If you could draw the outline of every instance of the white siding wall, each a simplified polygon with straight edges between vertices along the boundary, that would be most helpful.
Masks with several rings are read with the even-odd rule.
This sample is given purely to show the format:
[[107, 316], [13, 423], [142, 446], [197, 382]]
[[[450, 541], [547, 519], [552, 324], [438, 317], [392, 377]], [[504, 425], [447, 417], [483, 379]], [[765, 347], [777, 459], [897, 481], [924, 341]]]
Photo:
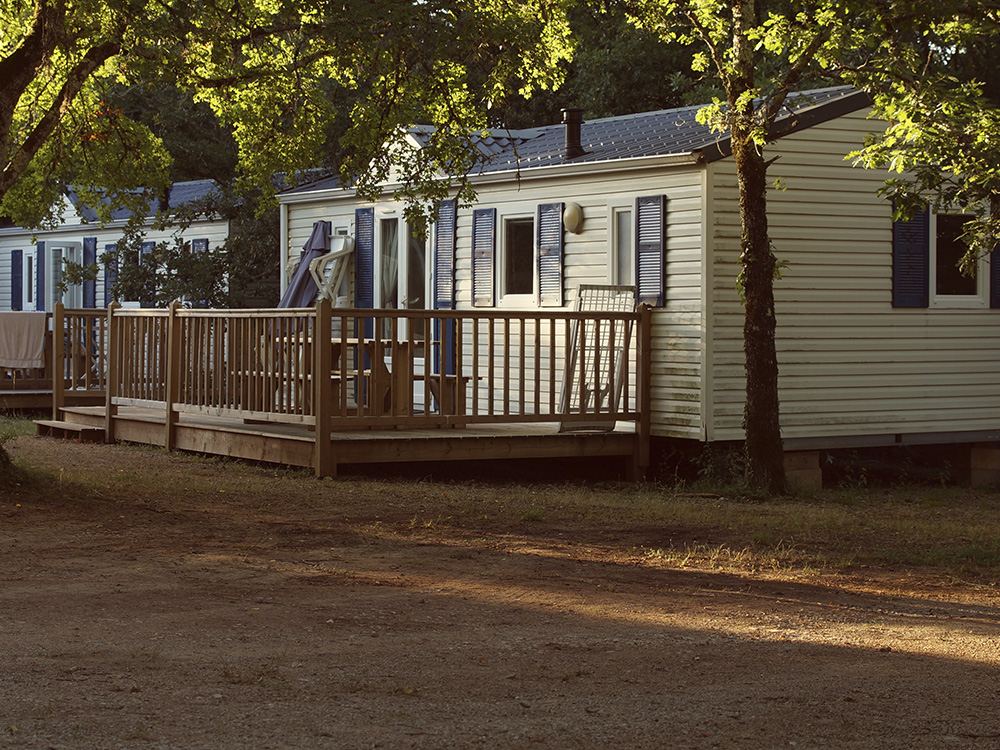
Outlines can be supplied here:
[[[702, 349], [701, 283], [702, 233], [702, 168], [685, 167], [668, 170], [619, 172], [575, 178], [565, 176], [535, 179], [523, 174], [519, 184], [484, 184], [479, 187], [476, 207], [498, 209], [498, 227], [506, 214], [536, 216], [537, 204], [560, 201], [577, 203], [583, 208], [584, 220], [580, 234], [565, 233], [564, 298], [567, 309], [573, 309], [579, 284], [609, 284], [609, 206], [631, 205], [636, 197], [660, 194], [667, 195], [667, 283], [666, 306], [654, 312], [652, 392], [653, 434], [697, 438], [702, 436], [700, 392]], [[353, 227], [354, 209], [363, 205], [346, 194], [310, 202], [289, 202], [288, 240], [293, 259], [308, 237], [314, 222], [322, 219]], [[456, 308], [472, 308], [472, 208], [460, 208], [456, 217]]]
[[[48, 248], [71, 245], [81, 247], [85, 237], [96, 237], [99, 272], [96, 289], [96, 305], [103, 308], [110, 300], [104, 300], [104, 269], [99, 257], [104, 253], [106, 245], [117, 242], [121, 235], [121, 229], [114, 225], [106, 227], [76, 224], [35, 233], [21, 228], [0, 228], [0, 310], [11, 310], [11, 251], [33, 249], [38, 242], [44, 242]], [[192, 223], [182, 236], [186, 239], [207, 238], [212, 248], [223, 244], [228, 236], [228, 221], [200, 221]], [[147, 241], [173, 243], [174, 235], [172, 230], [148, 230], [145, 236]], [[51, 297], [50, 282], [52, 278], [51, 258], [46, 256], [46, 296]], [[46, 310], [51, 312], [51, 305], [46, 301]]]
[[[783, 437], [787, 440], [886, 436], [1000, 429], [1000, 310], [892, 309], [891, 220], [889, 204], [875, 195], [885, 175], [852, 167], [843, 158], [875, 126], [862, 111], [788, 137], [767, 152], [781, 157], [769, 170], [770, 180], [781, 179], [784, 189], [768, 192], [769, 224], [777, 258], [789, 261], [782, 279], [776, 282], [779, 374]], [[739, 230], [735, 175], [731, 158], [711, 166], [714, 254], [712, 295], [713, 368], [710, 440], [740, 439], [744, 386], [742, 339], [743, 310], [734, 289], [739, 251]]]

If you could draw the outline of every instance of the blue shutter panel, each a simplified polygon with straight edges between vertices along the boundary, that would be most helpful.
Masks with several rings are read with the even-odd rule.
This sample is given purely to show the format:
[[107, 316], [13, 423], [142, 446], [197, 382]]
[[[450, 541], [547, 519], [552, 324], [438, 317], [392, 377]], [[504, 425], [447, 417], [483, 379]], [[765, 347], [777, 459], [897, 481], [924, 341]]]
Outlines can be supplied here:
[[105, 253], [109, 256], [108, 261], [105, 267], [104, 278], [104, 306], [110, 305], [114, 298], [114, 288], [117, 278], [117, 243], [110, 243], [105, 246]]
[[637, 297], [639, 302], [656, 307], [663, 306], [665, 301], [665, 218], [666, 198], [662, 195], [636, 198], [636, 267]]
[[473, 296], [473, 307], [490, 307], [494, 305], [494, 269], [496, 209], [478, 209], [473, 212], [473, 236], [472, 240], [473, 260], [472, 272]]
[[455, 309], [455, 243], [457, 212], [457, 203], [453, 200], [446, 200], [439, 203], [437, 220], [435, 224], [434, 259], [435, 278], [434, 285], [434, 309]]
[[355, 264], [356, 307], [361, 309], [372, 308], [374, 304], [374, 209], [370, 208], [356, 209], [355, 220]]
[[924, 210], [908, 221], [898, 221], [893, 223], [893, 249], [892, 306], [899, 308], [925, 308], [929, 306], [929, 211]]
[[[97, 241], [97, 237], [85, 237], [83, 241], [83, 265], [88, 268], [96, 264]], [[84, 308], [96, 308], [96, 279], [89, 279], [83, 282], [82, 295]]]
[[563, 303], [563, 203], [550, 203], [538, 205], [537, 237], [538, 257], [539, 300], [540, 306], [553, 307], [561, 307]]
[[11, 271], [10, 306], [12, 311], [20, 311], [23, 306], [23, 250], [13, 250], [11, 253]]
[[36, 310], [41, 311], [45, 311], [45, 242], [38, 242], [36, 248], [36, 276], [35, 280], [36, 288]]

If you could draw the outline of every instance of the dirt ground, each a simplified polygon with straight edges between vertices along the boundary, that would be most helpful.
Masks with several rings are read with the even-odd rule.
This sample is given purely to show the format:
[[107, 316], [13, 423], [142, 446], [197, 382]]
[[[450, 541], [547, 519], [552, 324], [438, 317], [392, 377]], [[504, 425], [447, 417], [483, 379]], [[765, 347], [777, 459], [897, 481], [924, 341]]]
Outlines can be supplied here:
[[[22, 436], [9, 444], [12, 453], [60, 475], [69, 496], [13, 491], [0, 496], [0, 747], [21, 748], [532, 748], [1000, 748], [1000, 600], [995, 590], [888, 573], [764, 577], [674, 568], [634, 553], [664, 535], [664, 529], [528, 522], [441, 523], [423, 514], [438, 486], [380, 482], [374, 503], [359, 480], [325, 481], [238, 464], [222, 464], [126, 446], [88, 446]], [[86, 468], [91, 486], [74, 484]]]

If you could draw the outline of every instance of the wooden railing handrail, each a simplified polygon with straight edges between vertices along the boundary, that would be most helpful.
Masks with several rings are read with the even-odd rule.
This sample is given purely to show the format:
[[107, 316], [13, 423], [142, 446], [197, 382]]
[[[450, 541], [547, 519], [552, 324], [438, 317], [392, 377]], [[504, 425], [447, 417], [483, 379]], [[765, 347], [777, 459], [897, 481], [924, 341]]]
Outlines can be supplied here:
[[[488, 310], [466, 309], [419, 310], [367, 308], [330, 308], [333, 319], [345, 317], [349, 318], [420, 319], [425, 320], [446, 319], [515, 320], [526, 319], [551, 320], [628, 320], [637, 321], [641, 318], [639, 312], [602, 311], [596, 312], [553, 310]], [[217, 317], [221, 315], [237, 318], [255, 318], [292, 317], [314, 314], [315, 308], [217, 309], [177, 309], [177, 315], [183, 317]], [[118, 309], [115, 314], [136, 316], [143, 313], [157, 313], [166, 316], [167, 310], [132, 310]]]
[[[108, 415], [119, 405], [146, 405], [167, 410], [165, 445], [171, 445], [179, 413], [186, 411], [265, 421], [328, 424], [337, 429], [385, 426], [460, 426], [477, 423], [518, 422], [613, 423], [624, 420], [648, 430], [648, 396], [648, 315], [639, 312], [519, 310], [396, 310], [335, 308], [323, 303], [314, 308], [237, 310], [184, 309], [175, 304], [168, 310], [110, 309], [104, 313], [109, 329], [112, 383], [108, 385]], [[316, 454], [317, 472], [331, 460], [322, 452]]]

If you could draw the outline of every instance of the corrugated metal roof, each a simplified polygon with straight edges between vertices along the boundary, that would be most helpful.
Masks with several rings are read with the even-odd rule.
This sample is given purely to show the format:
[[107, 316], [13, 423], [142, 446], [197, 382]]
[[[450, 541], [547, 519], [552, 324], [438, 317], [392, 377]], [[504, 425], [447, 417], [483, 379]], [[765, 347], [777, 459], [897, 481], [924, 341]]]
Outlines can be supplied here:
[[[728, 154], [728, 133], [713, 132], [710, 127], [697, 122], [697, 114], [705, 105], [698, 105], [672, 109], [585, 121], [581, 127], [581, 144], [586, 154], [569, 159], [564, 156], [565, 125], [559, 124], [537, 129], [535, 137], [522, 140], [515, 146], [500, 152], [481, 168], [483, 173], [565, 164], [579, 164], [648, 157], [691, 154], [704, 151], [710, 160]], [[781, 132], [786, 128], [800, 128], [838, 115], [867, 105], [867, 96], [851, 87], [841, 86], [789, 95], [785, 110], [776, 125], [776, 131]], [[842, 111], [837, 104], [850, 107]]]
[[[484, 160], [475, 171], [485, 174], [552, 166], [583, 164], [661, 156], [702, 154], [709, 161], [729, 155], [729, 133], [715, 132], [697, 121], [697, 114], [705, 105], [686, 107], [584, 121], [581, 127], [581, 144], [586, 153], [569, 159], [564, 155], [565, 127], [562, 123], [528, 130], [496, 129], [475, 137], [474, 141]], [[839, 86], [790, 94], [785, 104], [785, 110], [775, 124], [776, 135], [793, 132], [867, 106], [870, 101], [867, 95], [850, 86]], [[343, 187], [337, 178], [329, 178], [292, 189], [287, 193], [302, 193]], [[407, 131], [419, 144], [426, 144], [433, 130], [428, 126], [417, 126]]]
[[[214, 180], [197, 180], [173, 183], [170, 188], [167, 202], [164, 206], [162, 199], [150, 200], [146, 216], [154, 216], [158, 211], [177, 208], [201, 200], [210, 194], [217, 187]], [[98, 218], [96, 211], [89, 207], [83, 206], [76, 191], [71, 189], [67, 194], [69, 199], [84, 220], [90, 223], [96, 222]], [[123, 220], [128, 219], [131, 213], [128, 209], [117, 208], [112, 211], [112, 220]], [[105, 205], [109, 201], [104, 199]]]

